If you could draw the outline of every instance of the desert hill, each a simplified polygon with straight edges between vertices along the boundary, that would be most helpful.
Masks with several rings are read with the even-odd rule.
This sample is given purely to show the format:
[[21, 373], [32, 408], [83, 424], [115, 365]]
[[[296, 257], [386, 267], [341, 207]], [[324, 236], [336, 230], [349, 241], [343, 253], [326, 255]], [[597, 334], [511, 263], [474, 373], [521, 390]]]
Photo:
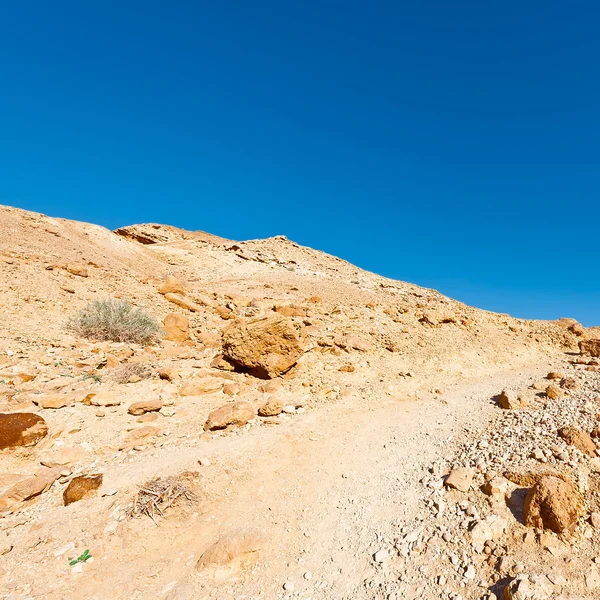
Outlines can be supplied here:
[[[240, 242], [160, 224], [138, 224], [112, 231], [95, 225], [54, 218], [9, 207], [0, 207], [0, 464], [0, 587], [14, 597], [51, 598], [491, 598], [507, 586], [507, 598], [523, 598], [528, 585], [549, 599], [565, 592], [591, 598], [596, 591], [593, 557], [600, 539], [593, 520], [598, 502], [594, 431], [600, 380], [596, 370], [597, 330], [587, 330], [574, 320], [532, 321], [475, 309], [430, 290], [366, 272], [338, 258], [299, 245], [282, 236]], [[91, 301], [121, 299], [150, 315], [164, 330], [152, 341], [141, 343], [87, 339], [66, 326]], [[536, 489], [543, 508], [534, 528], [523, 508], [524, 494], [546, 476], [560, 500], [547, 500], [554, 490]], [[556, 517], [562, 498], [580, 496], [576, 508]], [[544, 516], [550, 511], [561, 525], [549, 527]]]

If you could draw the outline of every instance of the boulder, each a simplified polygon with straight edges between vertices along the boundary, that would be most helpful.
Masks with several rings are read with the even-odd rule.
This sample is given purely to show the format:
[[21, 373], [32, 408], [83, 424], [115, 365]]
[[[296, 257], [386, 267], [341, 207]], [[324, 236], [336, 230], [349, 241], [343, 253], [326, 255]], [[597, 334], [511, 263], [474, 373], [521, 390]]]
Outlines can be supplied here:
[[542, 529], [549, 529], [557, 533], [561, 533], [565, 531], [571, 531], [576, 525], [579, 518], [583, 515], [584, 507], [581, 495], [574, 485], [568, 481], [551, 476], [547, 476], [540, 479], [530, 490], [525, 500], [524, 507], [524, 517], [526, 525]]
[[94, 475], [74, 477], [66, 488], [63, 493], [63, 501], [65, 506], [81, 500], [92, 497], [102, 484], [103, 478], [103, 474], [96, 474]]
[[546, 395], [549, 399], [553, 400], [557, 400], [561, 398], [563, 394], [561, 390], [557, 385], [553, 384], [550, 385], [546, 387]]
[[164, 339], [168, 341], [179, 342], [184, 342], [190, 340], [189, 329], [189, 320], [183, 315], [176, 313], [170, 313], [163, 319], [163, 328], [166, 334]]
[[128, 411], [129, 414], [137, 416], [150, 412], [159, 411], [163, 406], [163, 401], [159, 398], [149, 398], [149, 399], [136, 402], [133, 403], [129, 406]]
[[241, 427], [246, 424], [255, 417], [256, 413], [252, 405], [244, 400], [227, 404], [211, 412], [204, 426], [204, 430], [214, 430], [223, 429], [229, 426]]
[[581, 355], [589, 355], [593, 357], [600, 357], [600, 339], [591, 339], [589, 340], [583, 340], [579, 342], [579, 347]]
[[164, 282], [159, 286], [158, 290], [160, 294], [165, 295], [171, 293], [184, 295], [186, 294], [186, 290], [183, 284], [176, 278], [172, 276], [167, 276]]
[[34, 446], [48, 434], [48, 428], [46, 422], [42, 417], [33, 413], [12, 413], [8, 414], [0, 414], [0, 449], [21, 446]]
[[570, 445], [578, 449], [583, 453], [591, 457], [596, 457], [596, 445], [590, 435], [586, 432], [572, 426], [565, 426], [558, 431], [558, 435]]
[[283, 409], [283, 405], [282, 401], [277, 398], [273, 397], [269, 399], [259, 408], [258, 413], [259, 415], [264, 417], [275, 416], [279, 415]]
[[223, 353], [225, 358], [243, 370], [257, 377], [264, 379], [270, 379], [283, 374], [290, 370], [304, 353], [304, 349], [292, 322], [283, 317], [273, 316], [248, 322], [236, 321], [226, 328], [223, 333]]
[[87, 452], [80, 447], [71, 446], [73, 447], [67, 447], [59, 448], [45, 455], [40, 458], [40, 463], [49, 468], [63, 466], [81, 461], [87, 456]]

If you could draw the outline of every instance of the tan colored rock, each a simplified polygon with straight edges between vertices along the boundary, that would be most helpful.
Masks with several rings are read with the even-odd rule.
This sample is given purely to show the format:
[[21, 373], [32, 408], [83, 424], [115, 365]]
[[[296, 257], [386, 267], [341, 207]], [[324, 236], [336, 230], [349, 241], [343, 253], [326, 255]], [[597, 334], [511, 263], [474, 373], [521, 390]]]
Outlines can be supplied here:
[[560, 384], [561, 388], [568, 390], [576, 390], [580, 387], [578, 382], [575, 378], [571, 377], [566, 377], [561, 380]]
[[289, 320], [278, 316], [263, 318], [251, 322], [235, 321], [223, 331], [223, 351], [225, 358], [251, 374], [264, 379], [270, 379], [283, 374], [293, 367], [304, 352], [302, 345], [295, 328]]
[[571, 531], [576, 525], [584, 510], [583, 500], [577, 488], [569, 482], [558, 478], [549, 476], [541, 479], [531, 488], [525, 500], [524, 507], [524, 517], [526, 525], [542, 529], [549, 529], [557, 533], [561, 533], [565, 531]]
[[48, 468], [63, 466], [75, 463], [85, 459], [87, 453], [80, 447], [65, 447], [54, 450], [44, 455], [40, 459], [40, 463]]
[[451, 471], [444, 483], [445, 486], [451, 488], [456, 489], [462, 492], [468, 492], [472, 485], [475, 472], [472, 468], [464, 467], [460, 467]]
[[22, 480], [17, 483], [0, 496], [0, 512], [5, 512], [17, 508], [21, 503], [38, 495], [49, 489], [54, 482], [60, 477], [61, 467], [47, 469], [43, 469], [33, 476]]
[[246, 424], [256, 416], [255, 410], [251, 404], [245, 401], [240, 401], [227, 404], [210, 413], [204, 427], [205, 431], [223, 429], [229, 426], [241, 427]]
[[160, 379], [169, 381], [173, 381], [176, 377], [176, 373], [175, 369], [171, 368], [168, 368], [164, 367], [166, 368], [161, 368], [159, 371], [159, 375]]
[[476, 551], [482, 553], [486, 542], [491, 541], [498, 542], [508, 527], [508, 521], [506, 518], [496, 514], [491, 514], [476, 523], [470, 533], [471, 544]]
[[65, 270], [74, 275], [81, 277], [88, 277], [89, 274], [86, 268], [80, 265], [66, 265]]
[[33, 413], [14, 413], [4, 414], [0, 413], [0, 449], [21, 446], [34, 446], [48, 434], [48, 428], [44, 419], [40, 416]]
[[583, 340], [579, 342], [579, 347], [581, 355], [589, 355], [593, 357], [600, 357], [600, 339], [591, 339], [589, 340]]
[[201, 556], [197, 564], [197, 569], [203, 569], [208, 567], [223, 566], [227, 565], [235, 560], [246, 559], [255, 554], [263, 547], [264, 541], [264, 536], [260, 532], [252, 530], [240, 530], [224, 536], [206, 549]]
[[148, 442], [150, 438], [158, 437], [161, 435], [161, 431], [158, 427], [150, 425], [144, 425], [130, 431], [126, 437], [124, 442], [120, 447], [120, 449], [124, 449], [144, 443]]
[[150, 399], [135, 402], [131, 404], [128, 408], [128, 413], [132, 415], [138, 416], [150, 412], [159, 411], [163, 406], [163, 401], [159, 398], [148, 398]]
[[549, 372], [546, 377], [546, 379], [551, 380], [561, 380], [565, 377], [562, 373], [558, 372]]
[[546, 387], [546, 395], [549, 399], [553, 400], [557, 400], [561, 398], [563, 394], [561, 390], [557, 385], [552, 384]]
[[164, 339], [168, 341], [179, 342], [184, 342], [190, 340], [189, 329], [189, 320], [184, 316], [178, 313], [170, 313], [163, 319], [163, 328], [166, 334]]
[[292, 305], [275, 305], [273, 308], [274, 311], [283, 316], [290, 317], [303, 317], [306, 313], [306, 309], [298, 306]]
[[570, 445], [575, 447], [585, 454], [591, 457], [596, 457], [596, 445], [590, 435], [586, 432], [572, 426], [565, 426], [558, 431], [558, 435]]
[[233, 396], [238, 394], [240, 390], [240, 385], [234, 382], [228, 382], [223, 385], [223, 393], [230, 396]]
[[40, 395], [33, 395], [32, 400], [38, 407], [45, 409], [59, 409], [70, 405], [74, 403], [73, 398], [65, 394], [44, 394]]
[[202, 310], [202, 306], [180, 294], [170, 293], [165, 294], [165, 298], [169, 301], [175, 304], [192, 312], [198, 312]]
[[92, 396], [89, 401], [94, 406], [108, 407], [112, 406], [116, 406], [121, 404], [121, 400], [117, 397], [115, 393], [111, 392], [101, 392]]
[[212, 377], [206, 377], [208, 378], [196, 381], [189, 381], [181, 386], [179, 389], [180, 396], [197, 396], [220, 392], [223, 388], [223, 381]]
[[171, 293], [185, 295], [186, 291], [185, 286], [176, 278], [172, 276], [167, 276], [164, 282], [159, 286], [158, 290], [160, 294], [165, 295]]
[[534, 575], [520, 574], [509, 583], [504, 590], [503, 595], [503, 600], [549, 600], [552, 596], [554, 591], [554, 587], [545, 575]]
[[523, 409], [528, 406], [528, 400], [520, 396], [514, 396], [506, 391], [502, 391], [498, 398], [498, 404], [502, 409], [509, 410], [514, 410]]
[[277, 416], [282, 412], [283, 408], [283, 403], [279, 398], [273, 397], [268, 400], [259, 408], [258, 413], [259, 415], [264, 417]]
[[364, 339], [359, 336], [352, 334], [349, 334], [341, 336], [337, 336], [334, 340], [335, 345], [341, 348], [346, 350], [351, 349], [357, 350], [363, 352], [368, 352], [373, 349], [372, 344], [368, 341]]
[[75, 502], [92, 497], [101, 486], [103, 481], [103, 474], [94, 474], [96, 475], [79, 476], [72, 479], [63, 493], [63, 500], [65, 507]]

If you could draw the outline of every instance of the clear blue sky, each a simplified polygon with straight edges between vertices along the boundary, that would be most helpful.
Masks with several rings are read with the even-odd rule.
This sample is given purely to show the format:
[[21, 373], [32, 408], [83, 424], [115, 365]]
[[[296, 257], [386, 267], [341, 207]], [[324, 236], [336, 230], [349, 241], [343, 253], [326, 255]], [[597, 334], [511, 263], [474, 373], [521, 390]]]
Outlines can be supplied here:
[[0, 5], [0, 202], [53, 215], [94, 222], [113, 228], [135, 222], [162, 222], [241, 239], [283, 234], [300, 243], [319, 248], [381, 274], [435, 288], [467, 303], [523, 317], [554, 318], [570, 315], [589, 325], [600, 324], [600, 6], [595, 0], [351, 1], [102, 1], [20, 0]]

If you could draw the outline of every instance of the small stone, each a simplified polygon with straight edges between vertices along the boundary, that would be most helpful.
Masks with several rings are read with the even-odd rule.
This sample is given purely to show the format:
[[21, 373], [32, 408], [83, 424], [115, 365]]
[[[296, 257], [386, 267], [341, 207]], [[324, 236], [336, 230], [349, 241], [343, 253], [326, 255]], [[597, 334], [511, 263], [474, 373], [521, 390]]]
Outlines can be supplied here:
[[288, 582], [290, 581], [283, 583], [283, 589], [286, 591], [293, 591], [295, 587], [293, 582]]
[[198, 463], [202, 466], [207, 467], [211, 466], [212, 463], [211, 462], [208, 458], [203, 458], [205, 457], [198, 459]]
[[312, 578], [312, 574], [310, 571], [306, 571], [303, 576], [305, 580], [310, 580]]
[[472, 485], [475, 473], [473, 469], [466, 467], [459, 467], [451, 472], [445, 480], [444, 485], [447, 487], [456, 489], [462, 492], [468, 492]]
[[384, 549], [381, 549], [374, 554], [374, 558], [375, 562], [379, 563], [383, 563], [389, 560], [390, 556], [388, 551]]

